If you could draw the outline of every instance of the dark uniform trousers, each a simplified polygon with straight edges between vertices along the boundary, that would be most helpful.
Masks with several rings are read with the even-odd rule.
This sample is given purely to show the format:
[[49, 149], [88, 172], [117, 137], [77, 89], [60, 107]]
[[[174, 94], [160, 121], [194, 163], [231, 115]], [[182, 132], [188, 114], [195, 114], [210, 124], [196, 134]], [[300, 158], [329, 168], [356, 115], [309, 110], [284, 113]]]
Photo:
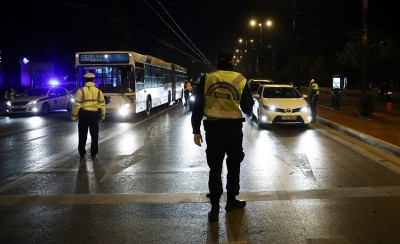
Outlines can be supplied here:
[[211, 202], [218, 202], [223, 192], [222, 180], [221, 177], [224, 157], [226, 153], [227, 181], [226, 189], [228, 196], [235, 196], [239, 194], [240, 186], [240, 165], [244, 158], [244, 154], [242, 144], [243, 139], [242, 124], [243, 119], [219, 120], [207, 120], [204, 120], [205, 135], [207, 147], [206, 151], [207, 163], [210, 169], [209, 176], [209, 182], [210, 198]]
[[87, 139], [88, 130], [89, 130], [91, 137], [91, 149], [90, 153], [94, 156], [98, 153], [98, 144], [99, 122], [99, 116], [100, 116], [98, 111], [86, 111], [82, 109], [79, 112], [79, 121], [78, 126], [79, 138], [78, 149], [79, 153], [82, 157], [86, 152], [85, 148]]
[[310, 96], [309, 104], [310, 106], [312, 118], [312, 122], [316, 122], [317, 111], [316, 110], [317, 108], [318, 96]]

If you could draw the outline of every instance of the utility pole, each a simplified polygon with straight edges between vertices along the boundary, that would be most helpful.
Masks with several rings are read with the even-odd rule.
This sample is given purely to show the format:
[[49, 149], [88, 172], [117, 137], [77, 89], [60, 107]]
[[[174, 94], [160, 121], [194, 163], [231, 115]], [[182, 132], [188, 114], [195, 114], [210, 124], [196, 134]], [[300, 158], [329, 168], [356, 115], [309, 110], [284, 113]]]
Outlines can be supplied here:
[[297, 42], [296, 25], [296, 0], [293, 0], [293, 68], [292, 81], [293, 83], [297, 83], [296, 78], [296, 68], [297, 50]]
[[361, 38], [362, 46], [362, 57], [361, 80], [361, 94], [359, 110], [359, 114], [363, 116], [368, 116], [372, 114], [373, 110], [373, 103], [371, 95], [367, 92], [368, 80], [368, 41], [367, 22], [368, 4], [368, 0], [362, 0], [362, 34]]

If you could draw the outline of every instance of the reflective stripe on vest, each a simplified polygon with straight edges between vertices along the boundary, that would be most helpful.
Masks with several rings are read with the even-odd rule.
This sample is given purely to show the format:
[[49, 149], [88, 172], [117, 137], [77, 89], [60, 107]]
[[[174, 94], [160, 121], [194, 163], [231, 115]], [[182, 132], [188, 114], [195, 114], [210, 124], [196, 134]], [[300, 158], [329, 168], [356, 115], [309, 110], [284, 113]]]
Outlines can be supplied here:
[[205, 98], [205, 102], [204, 113], [207, 117], [212, 118], [225, 119], [235, 119], [242, 118], [242, 113], [239, 108], [240, 104], [240, 100], [246, 83], [246, 79], [240, 74], [236, 72], [230, 71], [225, 71], [220, 70], [207, 74], [206, 75], [204, 92]]

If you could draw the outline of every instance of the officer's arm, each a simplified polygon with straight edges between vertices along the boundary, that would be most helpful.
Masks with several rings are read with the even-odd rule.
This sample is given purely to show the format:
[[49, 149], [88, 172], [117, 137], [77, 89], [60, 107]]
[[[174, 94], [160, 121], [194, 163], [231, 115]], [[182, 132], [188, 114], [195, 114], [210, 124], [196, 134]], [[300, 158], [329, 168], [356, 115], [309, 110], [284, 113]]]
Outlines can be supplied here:
[[75, 97], [75, 101], [74, 105], [72, 109], [71, 116], [71, 120], [75, 121], [77, 120], [79, 111], [81, 107], [82, 97], [82, 90], [80, 89], [76, 92]]
[[254, 100], [252, 96], [249, 88], [247, 84], [246, 84], [243, 91], [241, 98], [240, 105], [241, 110], [246, 114], [250, 114], [252, 113], [252, 109], [254, 104]]
[[203, 113], [205, 104], [204, 91], [205, 81], [205, 77], [203, 76], [200, 81], [199, 85], [196, 87], [195, 92], [195, 99], [191, 120], [193, 132], [193, 134], [200, 134], [200, 131], [201, 121], [203, 117]]
[[101, 91], [100, 89], [98, 101], [100, 109], [101, 109], [101, 120], [102, 122], [105, 118], [106, 112], [105, 100], [104, 95]]

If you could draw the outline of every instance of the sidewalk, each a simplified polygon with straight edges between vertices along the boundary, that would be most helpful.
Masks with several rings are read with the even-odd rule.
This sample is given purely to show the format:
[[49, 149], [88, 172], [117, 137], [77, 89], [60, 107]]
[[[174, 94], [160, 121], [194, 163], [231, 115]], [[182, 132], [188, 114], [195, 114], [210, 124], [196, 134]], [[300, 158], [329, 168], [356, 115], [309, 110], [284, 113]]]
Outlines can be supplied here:
[[358, 114], [358, 107], [344, 104], [340, 109], [333, 109], [322, 101], [317, 107], [317, 122], [325, 125], [340, 131], [364, 142], [387, 152], [397, 157], [400, 157], [400, 116], [395, 114], [389, 113], [382, 111], [374, 111], [369, 117], [363, 117]]

